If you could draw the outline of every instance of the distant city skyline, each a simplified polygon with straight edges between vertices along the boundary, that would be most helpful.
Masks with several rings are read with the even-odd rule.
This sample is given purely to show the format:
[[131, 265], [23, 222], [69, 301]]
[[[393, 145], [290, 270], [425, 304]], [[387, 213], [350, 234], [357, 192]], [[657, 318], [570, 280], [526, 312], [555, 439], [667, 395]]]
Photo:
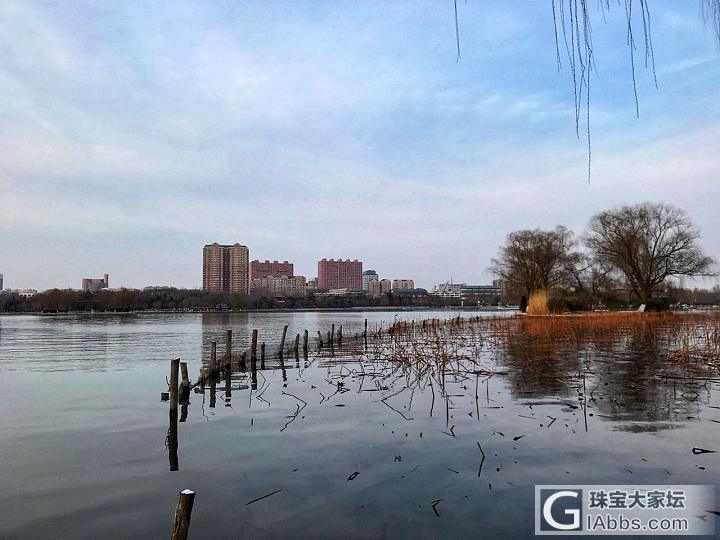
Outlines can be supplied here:
[[593, 19], [593, 54], [598, 72], [592, 76], [592, 178], [588, 185], [586, 141], [576, 136], [574, 100], [567, 59], [558, 73], [550, 2], [496, 3], [458, 2], [462, 56], [457, 63], [453, 5], [435, 2], [172, 2], [99, 3], [76, 1], [70, 10], [64, 2], [0, 1], [0, 149], [0, 267], [9, 288], [78, 287], [81, 278], [111, 273], [113, 288], [164, 285], [201, 288], [196, 250], [209, 241], [240, 239], [252, 248], [254, 258], [292, 260], [297, 274], [313, 278], [318, 257], [354, 257], [392, 279], [408, 276], [423, 288], [449, 280], [490, 284], [488, 265], [509, 231], [564, 224], [580, 236], [593, 213], [646, 200], [670, 202], [686, 210], [704, 234], [702, 246], [720, 260], [720, 182], [716, 181], [720, 165], [720, 54], [714, 34], [704, 26], [697, 2], [653, 1], [651, 7], [658, 90], [643, 63], [641, 41], [635, 56], [640, 115], [636, 118], [623, 8]]

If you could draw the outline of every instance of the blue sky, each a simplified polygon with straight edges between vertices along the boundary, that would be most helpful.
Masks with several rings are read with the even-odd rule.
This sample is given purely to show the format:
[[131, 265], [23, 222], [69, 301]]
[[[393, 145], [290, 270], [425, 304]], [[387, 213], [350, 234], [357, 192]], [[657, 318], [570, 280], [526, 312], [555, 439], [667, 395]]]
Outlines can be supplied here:
[[648, 200], [671, 202], [687, 210], [704, 232], [703, 246], [720, 259], [720, 100], [720, 48], [695, 2], [650, 1], [659, 90], [643, 65], [642, 39], [636, 54], [640, 117], [636, 119], [623, 10], [613, 7], [605, 23], [600, 12], [592, 10], [597, 75], [592, 77], [593, 170], [588, 186], [585, 142], [576, 137], [572, 85], [565, 65], [557, 72], [551, 2], [458, 2], [462, 58], [456, 63], [453, 2], [32, 2], [0, 1], [0, 270], [9, 288], [79, 287], [81, 278], [110, 273], [112, 286], [170, 285], [192, 287], [201, 284], [201, 248], [206, 242], [244, 242], [254, 258], [293, 260], [296, 272], [313, 278], [319, 257], [358, 258], [385, 277], [408, 277], [425, 287], [448, 280], [489, 283], [488, 263], [509, 230], [565, 224], [580, 235], [592, 214], [609, 207]]

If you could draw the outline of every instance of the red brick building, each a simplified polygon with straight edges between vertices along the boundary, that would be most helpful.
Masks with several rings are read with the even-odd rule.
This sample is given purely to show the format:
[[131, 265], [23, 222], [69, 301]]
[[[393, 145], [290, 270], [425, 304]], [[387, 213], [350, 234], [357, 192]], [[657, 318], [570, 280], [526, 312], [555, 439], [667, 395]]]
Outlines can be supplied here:
[[294, 265], [286, 261], [281, 262], [265, 260], [264, 262], [257, 260], [253, 260], [250, 264], [250, 280], [255, 279], [259, 279], [269, 277], [274, 277], [278, 278], [283, 276], [290, 277], [294, 276]]
[[318, 288], [323, 289], [339, 289], [343, 288], [356, 289], [362, 289], [362, 262], [355, 260], [348, 260], [323, 259], [318, 262]]

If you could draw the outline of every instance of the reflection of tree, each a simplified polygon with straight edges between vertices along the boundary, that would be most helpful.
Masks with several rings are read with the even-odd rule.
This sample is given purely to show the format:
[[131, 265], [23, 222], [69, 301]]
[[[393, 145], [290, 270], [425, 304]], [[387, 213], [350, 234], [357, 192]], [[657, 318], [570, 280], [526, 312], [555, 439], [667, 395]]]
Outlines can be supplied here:
[[[617, 419], [638, 422], [684, 422], [697, 413], [697, 402], [701, 397], [697, 391], [697, 383], [692, 374], [683, 371], [677, 363], [669, 357], [665, 348], [661, 346], [669, 330], [646, 327], [635, 331], [618, 339], [612, 357], [602, 362], [593, 362], [596, 388], [594, 405], [598, 407], [601, 413]], [[660, 425], [656, 424], [647, 428], [657, 429]]]
[[704, 399], [699, 389], [698, 377], [709, 376], [704, 369], [679, 364], [668, 353], [667, 343], [673, 328], [648, 325], [629, 329], [618, 328], [614, 334], [598, 336], [588, 332], [577, 335], [573, 338], [524, 335], [520, 326], [503, 341], [498, 356], [499, 362], [509, 368], [507, 375], [511, 383], [511, 393], [522, 398], [544, 398], [581, 395], [583, 373], [586, 377], [589, 410], [595, 409], [602, 417], [631, 422], [647, 422], [648, 426], [638, 425], [618, 427], [634, 431], [649, 431], [674, 427], [672, 423], [683, 422], [696, 416], [698, 400]]
[[510, 368], [507, 375], [511, 383], [511, 393], [519, 397], [536, 398], [551, 396], [566, 396], [572, 393], [572, 376], [580, 371], [580, 362], [576, 353], [560, 341], [528, 337], [508, 340], [499, 357], [500, 362]]

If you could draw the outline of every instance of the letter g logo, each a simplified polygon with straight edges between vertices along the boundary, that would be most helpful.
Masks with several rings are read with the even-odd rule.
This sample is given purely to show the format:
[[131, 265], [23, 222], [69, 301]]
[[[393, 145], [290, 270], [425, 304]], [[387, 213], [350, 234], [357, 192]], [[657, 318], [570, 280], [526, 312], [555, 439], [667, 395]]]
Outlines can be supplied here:
[[558, 499], [567, 498], [571, 498], [576, 499], [580, 496], [580, 492], [567, 490], [563, 491], [558, 491], [549, 496], [545, 501], [542, 507], [542, 516], [547, 525], [556, 530], [568, 531], [580, 529], [580, 508], [566, 509], [562, 512], [567, 516], [571, 516], [573, 520], [569, 523], [560, 523], [553, 517], [552, 512], [553, 506]]

